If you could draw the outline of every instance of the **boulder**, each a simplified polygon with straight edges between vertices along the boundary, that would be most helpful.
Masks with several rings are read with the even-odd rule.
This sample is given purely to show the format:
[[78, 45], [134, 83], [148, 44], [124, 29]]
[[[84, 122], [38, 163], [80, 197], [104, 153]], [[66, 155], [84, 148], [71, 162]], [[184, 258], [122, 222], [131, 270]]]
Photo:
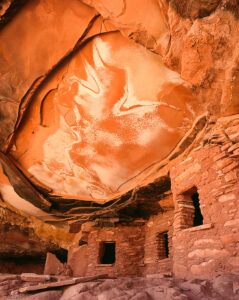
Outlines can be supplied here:
[[44, 273], [46, 275], [58, 275], [62, 274], [64, 270], [64, 266], [63, 263], [60, 262], [55, 255], [49, 252], [48, 251], [45, 264]]

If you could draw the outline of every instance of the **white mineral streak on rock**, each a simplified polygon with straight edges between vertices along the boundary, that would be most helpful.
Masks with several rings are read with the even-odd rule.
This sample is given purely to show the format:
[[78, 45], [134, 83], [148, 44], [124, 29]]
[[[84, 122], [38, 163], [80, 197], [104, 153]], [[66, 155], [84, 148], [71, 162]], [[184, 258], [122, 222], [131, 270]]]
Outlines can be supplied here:
[[[68, 69], [60, 83], [54, 99], [57, 109], [60, 113], [58, 129], [46, 138], [43, 145], [44, 161], [36, 162], [28, 168], [28, 171], [40, 181], [51, 188], [57, 193], [80, 197], [107, 198], [112, 192], [116, 191], [117, 187], [144, 168], [151, 162], [144, 162], [146, 155], [146, 149], [154, 149], [155, 141], [163, 139], [165, 135], [178, 136], [182, 134], [181, 127], [167, 121], [164, 114], [182, 114], [182, 108], [180, 102], [171, 102], [158, 95], [167, 90], [166, 94], [178, 86], [183, 86], [183, 82], [179, 75], [165, 67], [158, 56], [131, 42], [125, 40], [121, 37], [120, 43], [125, 46], [114, 49], [110, 39], [97, 38], [92, 41], [91, 51], [91, 59], [87, 53], [79, 52], [78, 57], [70, 62]], [[141, 147], [132, 157], [132, 147]], [[194, 115], [192, 106], [188, 106], [189, 114]], [[168, 146], [162, 146], [161, 150], [166, 152]], [[130, 151], [123, 158], [124, 151]], [[116, 127], [111, 129], [110, 122]], [[81, 73], [76, 71], [81, 68]], [[169, 88], [164, 86], [170, 84]], [[130, 159], [132, 165], [128, 164]]]

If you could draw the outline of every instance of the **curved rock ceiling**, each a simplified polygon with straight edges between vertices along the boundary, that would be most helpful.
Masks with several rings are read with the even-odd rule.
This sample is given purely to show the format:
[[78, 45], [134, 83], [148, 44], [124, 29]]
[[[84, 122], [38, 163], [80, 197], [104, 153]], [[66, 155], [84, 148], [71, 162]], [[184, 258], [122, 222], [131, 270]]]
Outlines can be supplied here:
[[99, 198], [106, 199], [119, 189], [122, 184], [152, 163], [165, 157], [175, 146], [192, 124], [196, 115], [196, 102], [189, 90], [177, 73], [170, 70], [163, 65], [160, 57], [147, 51], [143, 47], [128, 40], [118, 32], [106, 34], [95, 38], [78, 51], [70, 61], [58, 70], [35, 96], [21, 126], [18, 131], [10, 153], [18, 162], [22, 168], [26, 170], [38, 180], [50, 188], [56, 193], [83, 198]]
[[[66, 199], [90, 201], [101, 204], [121, 196], [142, 182], [144, 170], [163, 161], [170, 155], [175, 158], [176, 147], [188, 136], [184, 148], [192, 142], [191, 134], [200, 117], [209, 114], [236, 113], [238, 108], [237, 78], [237, 51], [232, 55], [231, 47], [236, 49], [238, 33], [237, 18], [229, 18], [231, 7], [217, 0], [208, 3], [195, 0], [186, 1], [146, 0], [135, 1], [125, 0], [85, 0], [55, 1], [35, 1], [4, 1], [0, 16], [0, 37], [2, 42], [0, 46], [0, 106], [1, 126], [0, 130], [1, 160], [3, 168], [0, 173], [0, 190], [2, 198], [14, 206], [28, 213], [45, 218], [49, 215], [41, 210], [49, 211], [51, 196], [65, 204]], [[212, 42], [208, 27], [215, 31]], [[215, 30], [211, 24], [217, 24], [219, 29]], [[58, 206], [54, 204], [55, 214]]]

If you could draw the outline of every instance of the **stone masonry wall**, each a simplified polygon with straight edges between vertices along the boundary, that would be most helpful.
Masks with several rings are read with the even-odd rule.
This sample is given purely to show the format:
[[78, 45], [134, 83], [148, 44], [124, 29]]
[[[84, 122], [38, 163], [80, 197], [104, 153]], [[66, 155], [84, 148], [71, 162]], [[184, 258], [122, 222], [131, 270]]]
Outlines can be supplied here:
[[[239, 269], [239, 211], [238, 207], [239, 191], [239, 161], [238, 157], [239, 143], [227, 144], [222, 143], [222, 145], [214, 144], [208, 144], [200, 149], [196, 149], [183, 161], [174, 166], [171, 171], [172, 189], [174, 196], [175, 211], [173, 241], [173, 269], [174, 273], [177, 277], [190, 278], [194, 277], [209, 278], [219, 274], [233, 272]], [[195, 187], [199, 195], [200, 206], [203, 217], [203, 225], [195, 227], [189, 227], [190, 219], [190, 213], [193, 209], [193, 205], [189, 203], [185, 193]]]
[[[87, 275], [96, 275], [106, 273], [110, 276], [138, 276], [142, 275], [144, 266], [143, 264], [144, 260], [144, 243], [145, 239], [144, 226], [119, 226], [117, 227], [111, 227], [97, 228], [89, 233], [88, 240], [88, 247], [87, 251], [88, 257], [88, 264]], [[114, 264], [110, 265], [100, 264], [99, 260], [100, 246], [102, 241], [116, 241], [115, 256], [116, 260]]]
[[[145, 267], [145, 274], [163, 273], [172, 271], [172, 248], [173, 218], [174, 214], [172, 210], [169, 212], [163, 213], [151, 217], [145, 226], [145, 255], [144, 259]], [[162, 233], [164, 232], [168, 232], [169, 252], [169, 257], [167, 258], [161, 259], [160, 254], [160, 247], [158, 239], [158, 234]]]

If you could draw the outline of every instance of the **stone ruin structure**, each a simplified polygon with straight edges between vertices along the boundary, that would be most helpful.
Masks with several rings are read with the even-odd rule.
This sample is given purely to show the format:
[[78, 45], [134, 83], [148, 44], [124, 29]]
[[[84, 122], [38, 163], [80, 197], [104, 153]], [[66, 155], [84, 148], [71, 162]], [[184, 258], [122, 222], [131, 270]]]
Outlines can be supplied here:
[[[67, 1], [45, 0], [1, 0], [0, 5], [0, 164], [0, 273], [26, 273], [93, 278], [106, 274], [111, 278], [170, 276], [179, 280], [213, 280], [219, 276], [236, 276], [239, 272], [239, 41], [239, 5], [237, 0], [71, 0]], [[199, 293], [197, 299], [223, 299], [225, 291], [205, 296]], [[231, 279], [235, 300], [239, 284]], [[195, 299], [176, 296], [170, 294], [168, 299]]]
[[[238, 161], [239, 143], [237, 139], [239, 126], [239, 118], [236, 116], [221, 118], [209, 125], [202, 139], [202, 144], [195, 148], [183, 159], [176, 159], [170, 170], [170, 176], [165, 175], [154, 179], [137, 190], [130, 200], [130, 204], [125, 208], [118, 210], [121, 214], [117, 216], [99, 218], [95, 221], [81, 224], [77, 220], [72, 227], [72, 231], [80, 231], [76, 235], [68, 254], [69, 264], [75, 275], [91, 275], [100, 274], [105, 271], [113, 276], [142, 275], [171, 272], [176, 276], [182, 278], [212, 278], [216, 275], [238, 271], [238, 211], [237, 207], [238, 189], [238, 176], [239, 166]], [[136, 217], [130, 216], [132, 220], [125, 220], [125, 211], [133, 211], [136, 204]], [[79, 257], [81, 262], [77, 264]]]

